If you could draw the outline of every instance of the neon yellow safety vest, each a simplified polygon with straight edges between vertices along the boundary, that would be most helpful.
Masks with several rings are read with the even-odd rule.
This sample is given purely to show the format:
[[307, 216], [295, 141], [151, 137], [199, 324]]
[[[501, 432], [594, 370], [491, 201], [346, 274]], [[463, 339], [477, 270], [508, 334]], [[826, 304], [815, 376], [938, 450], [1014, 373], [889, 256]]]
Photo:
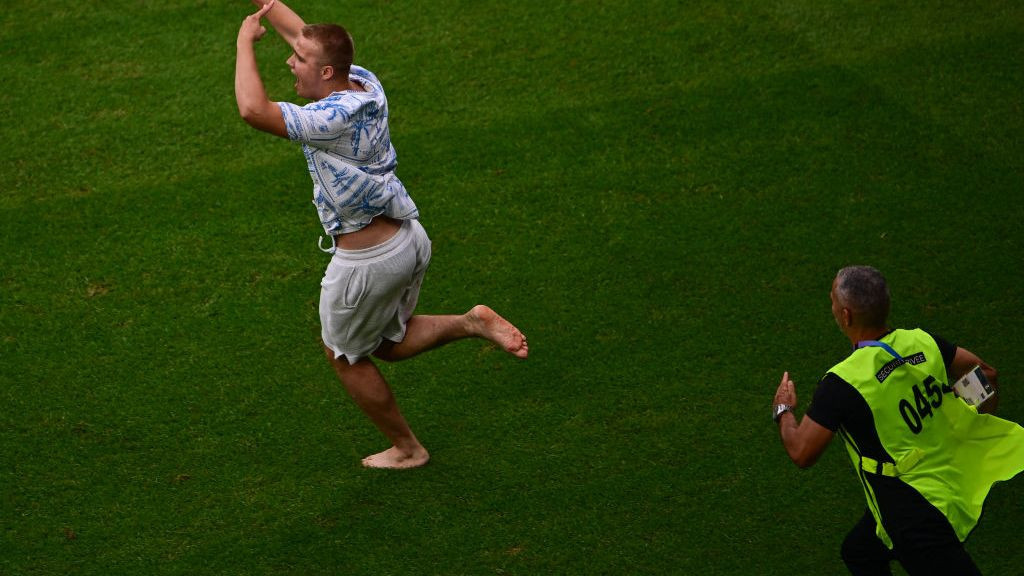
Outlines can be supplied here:
[[1012, 422], [979, 412], [953, 393], [940, 350], [931, 336], [918, 330], [894, 330], [880, 340], [903, 359], [896, 358], [881, 345], [861, 347], [830, 370], [855, 388], [870, 409], [881, 445], [893, 462], [880, 462], [863, 456], [850, 435], [840, 429], [853, 464], [861, 478], [869, 508], [876, 520], [878, 537], [891, 549], [892, 542], [885, 530], [872, 489], [862, 474], [881, 474], [898, 478], [916, 490], [945, 515], [962, 542], [978, 522], [987, 493], [995, 482], [1008, 480], [1024, 470], [1024, 428]]

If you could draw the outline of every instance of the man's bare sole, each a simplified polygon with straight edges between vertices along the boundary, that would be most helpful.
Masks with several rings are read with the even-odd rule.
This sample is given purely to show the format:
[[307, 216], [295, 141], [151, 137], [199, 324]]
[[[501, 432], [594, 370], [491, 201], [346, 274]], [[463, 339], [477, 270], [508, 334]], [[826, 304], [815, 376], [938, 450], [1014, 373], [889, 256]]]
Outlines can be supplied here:
[[477, 305], [467, 313], [475, 334], [490, 341], [507, 352], [519, 358], [527, 358], [529, 349], [526, 338], [517, 328], [486, 305]]
[[407, 469], [420, 467], [426, 465], [429, 461], [430, 457], [428, 452], [422, 448], [410, 455], [400, 451], [397, 447], [393, 447], [389, 449], [367, 457], [362, 460], [363, 466], [367, 468], [388, 469]]

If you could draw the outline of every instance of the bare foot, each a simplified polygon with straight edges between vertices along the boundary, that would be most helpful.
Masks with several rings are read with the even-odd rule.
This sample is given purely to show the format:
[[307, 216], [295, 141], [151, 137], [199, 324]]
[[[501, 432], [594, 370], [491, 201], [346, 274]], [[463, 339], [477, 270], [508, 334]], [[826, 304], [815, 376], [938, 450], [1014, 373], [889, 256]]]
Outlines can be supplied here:
[[425, 449], [421, 448], [411, 454], [404, 453], [394, 446], [382, 452], [367, 457], [362, 460], [363, 466], [369, 468], [394, 469], [406, 469], [419, 467], [429, 463], [429, 454]]
[[485, 338], [509, 353], [520, 358], [526, 358], [528, 354], [528, 344], [526, 338], [516, 327], [485, 305], [477, 305], [466, 314], [473, 326], [472, 331], [475, 335]]

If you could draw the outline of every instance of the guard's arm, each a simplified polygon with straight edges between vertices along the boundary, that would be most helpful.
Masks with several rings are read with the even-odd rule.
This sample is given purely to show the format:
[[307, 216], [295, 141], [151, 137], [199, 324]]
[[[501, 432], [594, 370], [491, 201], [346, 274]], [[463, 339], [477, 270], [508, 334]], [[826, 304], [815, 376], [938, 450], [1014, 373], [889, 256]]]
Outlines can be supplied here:
[[[831, 430], [819, 424], [805, 415], [799, 423], [794, 413], [790, 411], [782, 414], [778, 421], [781, 439], [789, 457], [799, 468], [806, 468], [814, 464], [824, 452], [828, 446], [834, 434]], [[774, 405], [784, 404], [791, 406], [795, 409], [797, 405], [797, 398], [794, 384], [785, 371], [774, 399]]]
[[954, 382], [976, 366], [980, 366], [988, 381], [997, 393], [992, 396], [978, 407], [978, 411], [982, 413], [994, 413], [997, 409], [999, 400], [998, 387], [998, 371], [993, 367], [988, 365], [979, 357], [967, 349], [957, 347], [955, 355], [950, 368], [950, 383]]
[[288, 137], [286, 126], [279, 106], [268, 98], [256, 63], [254, 43], [260, 39], [267, 30], [260, 25], [260, 20], [273, 6], [275, 1], [271, 0], [258, 11], [245, 19], [239, 31], [237, 43], [235, 86], [236, 100], [241, 117], [249, 124], [255, 128], [284, 138]]
[[[289, 7], [279, 0], [276, 0], [273, 7], [266, 13], [266, 17], [277, 32], [288, 44], [294, 48], [295, 39], [300, 35], [305, 23], [301, 17]], [[252, 0], [253, 4], [261, 8], [271, 2], [271, 0]]]

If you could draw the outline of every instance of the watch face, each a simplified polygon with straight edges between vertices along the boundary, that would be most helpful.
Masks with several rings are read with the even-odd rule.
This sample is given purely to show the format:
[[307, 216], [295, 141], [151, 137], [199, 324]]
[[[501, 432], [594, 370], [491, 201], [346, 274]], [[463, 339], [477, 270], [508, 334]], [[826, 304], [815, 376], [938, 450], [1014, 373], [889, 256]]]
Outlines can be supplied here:
[[773, 414], [773, 420], [777, 421], [781, 416], [784, 413], [791, 410], [790, 406], [783, 404], [779, 404], [774, 407]]

